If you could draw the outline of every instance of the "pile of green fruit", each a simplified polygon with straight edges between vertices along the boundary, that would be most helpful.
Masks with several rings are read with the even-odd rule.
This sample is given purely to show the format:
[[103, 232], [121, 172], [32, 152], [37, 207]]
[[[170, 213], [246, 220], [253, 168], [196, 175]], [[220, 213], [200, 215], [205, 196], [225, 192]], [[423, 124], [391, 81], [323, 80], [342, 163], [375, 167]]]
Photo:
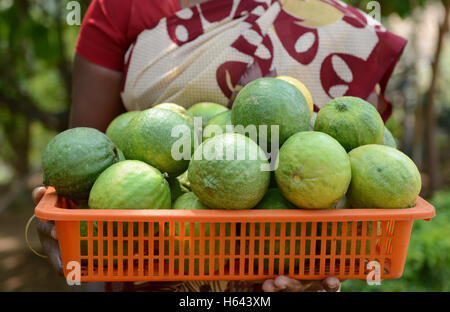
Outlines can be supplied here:
[[[274, 78], [262, 78], [254, 81], [243, 88], [235, 99], [232, 110], [214, 103], [199, 103], [187, 109], [175, 104], [165, 103], [146, 110], [127, 112], [114, 119], [104, 134], [92, 128], [74, 128], [59, 134], [49, 143], [43, 154], [44, 184], [55, 187], [58, 194], [76, 201], [87, 201], [90, 209], [170, 209], [181, 205], [172, 205], [184, 192], [192, 192], [204, 207], [211, 209], [245, 209], [278, 207], [317, 209], [333, 208], [345, 197], [345, 208], [404, 208], [414, 206], [421, 187], [420, 174], [412, 161], [395, 147], [395, 141], [375, 108], [364, 100], [353, 97], [342, 97], [331, 100], [317, 113], [311, 113], [311, 106], [304, 95], [306, 88], [299, 88], [293, 83]], [[245, 127], [256, 125], [256, 136], [236, 132], [237, 126]], [[269, 154], [273, 141], [273, 126], [277, 126], [279, 149]], [[278, 190], [281, 195], [274, 201], [268, 192], [269, 186]], [[201, 118], [202, 126], [198, 134], [194, 121], [196, 117]], [[271, 175], [268, 156], [276, 169]], [[260, 131], [265, 126], [266, 134]], [[266, 144], [260, 145], [265, 138]]]

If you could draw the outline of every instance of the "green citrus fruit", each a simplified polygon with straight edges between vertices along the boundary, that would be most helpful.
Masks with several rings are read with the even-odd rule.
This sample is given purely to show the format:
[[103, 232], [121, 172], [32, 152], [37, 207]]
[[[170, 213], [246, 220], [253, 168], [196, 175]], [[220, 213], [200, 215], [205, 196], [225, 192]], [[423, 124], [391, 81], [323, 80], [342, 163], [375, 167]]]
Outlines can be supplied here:
[[317, 132], [302, 132], [294, 135], [288, 139], [279, 151], [278, 159], [279, 163], [275, 173], [275, 177], [278, 185], [283, 195], [292, 203], [301, 208], [329, 208], [345, 195], [351, 178], [351, 171], [349, 159], [347, 154], [343, 147], [334, 139], [325, 133]]
[[120, 149], [117, 149], [119, 161], [123, 161], [126, 160], [126, 159], [123, 153]]
[[263, 197], [268, 188], [270, 177], [270, 171], [262, 171], [268, 169], [269, 164], [264, 153], [255, 142], [242, 135], [233, 133], [228, 133], [211, 138], [202, 143], [195, 152], [188, 169], [188, 176], [192, 190], [204, 204], [213, 209], [249, 209], [255, 207]]
[[317, 113], [315, 112], [313, 112], [311, 117], [310, 122], [309, 130], [312, 131], [314, 130], [314, 127], [317, 116]]
[[119, 151], [108, 137], [99, 131], [91, 128], [86, 128], [81, 127], [67, 130], [59, 134], [52, 139], [46, 147], [42, 156], [42, 164], [44, 175], [44, 184], [48, 186], [53, 186], [59, 195], [67, 197], [73, 200], [84, 200], [88, 199], [91, 188], [98, 176], [108, 167], [119, 161]]
[[336, 139], [348, 152], [359, 146], [369, 144], [383, 144], [384, 124], [377, 110], [369, 103], [359, 98], [346, 96], [338, 98], [332, 100], [322, 107], [317, 116], [313, 130], [326, 133]]
[[194, 193], [190, 192], [186, 193], [185, 193], [176, 200], [173, 206], [173, 209], [184, 210], [201, 210], [208, 209], [208, 207], [203, 204]]
[[314, 104], [311, 93], [310, 92], [307, 88], [302, 82], [295, 78], [290, 76], [278, 76], [277, 79], [281, 79], [286, 81], [294, 85], [302, 94], [307, 102], [310, 112], [311, 116], [312, 116], [314, 108]]
[[258, 204], [255, 208], [256, 209], [293, 209], [297, 208], [285, 198], [284, 197], [279, 189], [280, 188], [270, 188], [266, 193], [263, 198]]
[[126, 131], [129, 123], [135, 116], [139, 115], [140, 111], [129, 111], [118, 116], [110, 123], [106, 131], [106, 134], [119, 149], [123, 150], [126, 138]]
[[202, 140], [204, 141], [214, 136], [227, 133], [227, 125], [232, 125], [231, 120], [231, 111], [229, 110], [224, 112], [223, 112], [215, 116], [209, 120], [203, 130], [203, 138]]
[[196, 117], [201, 117], [202, 119], [202, 125], [205, 126], [208, 121], [213, 117], [223, 112], [228, 111], [228, 108], [222, 105], [216, 103], [206, 102], [203, 102], [192, 105], [187, 111], [193, 116]]
[[181, 115], [189, 124], [193, 125], [193, 116], [183, 107], [179, 105], [172, 103], [163, 103], [155, 106], [152, 108], [157, 108], [166, 109], [172, 111]]
[[406, 208], [414, 205], [421, 188], [421, 179], [419, 171], [413, 161], [406, 155], [394, 148], [382, 145], [366, 145], [352, 150], [349, 155], [352, 171], [352, 180], [347, 195], [347, 197], [352, 207], [357, 208]]
[[267, 125], [267, 140], [261, 140], [267, 143], [269, 148], [271, 141], [271, 126], [279, 126], [279, 145], [283, 144], [285, 140], [295, 133], [308, 130], [310, 118], [309, 108], [305, 98], [299, 90], [292, 84], [283, 80], [274, 78], [260, 78], [248, 84], [240, 91], [235, 100], [233, 105], [231, 118], [233, 125], [247, 127], [252, 125], [256, 127], [258, 138], [258, 142], [260, 145], [261, 130], [260, 126]]
[[383, 144], [394, 148], [397, 148], [397, 145], [395, 140], [392, 134], [386, 126], [384, 129], [384, 131]]
[[181, 115], [170, 110], [157, 108], [153, 108], [144, 111], [130, 121], [127, 133], [127, 142], [123, 150], [126, 158], [144, 161], [163, 172], [168, 173], [170, 177], [175, 177], [182, 173], [187, 169], [194, 145], [193, 128]]
[[89, 207], [93, 209], [171, 209], [171, 198], [169, 185], [159, 170], [143, 162], [135, 160], [127, 160], [118, 163], [110, 167], [101, 174], [95, 182], [89, 197]]

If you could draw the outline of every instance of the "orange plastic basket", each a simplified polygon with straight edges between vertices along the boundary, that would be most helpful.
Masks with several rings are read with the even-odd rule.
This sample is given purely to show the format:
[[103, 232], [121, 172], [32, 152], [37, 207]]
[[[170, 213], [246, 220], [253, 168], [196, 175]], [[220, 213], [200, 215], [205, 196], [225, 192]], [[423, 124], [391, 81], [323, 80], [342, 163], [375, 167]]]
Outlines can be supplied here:
[[372, 261], [378, 261], [382, 280], [397, 278], [402, 275], [412, 227], [414, 220], [432, 218], [435, 214], [434, 207], [420, 197], [414, 208], [396, 209], [285, 210], [249, 210], [235, 211], [213, 210], [101, 210], [79, 209], [69, 201], [58, 196], [53, 188], [49, 188], [34, 212], [42, 220], [55, 220], [62, 261], [66, 276], [71, 271], [65, 266], [72, 261], [77, 261], [81, 266], [81, 282], [104, 281], [169, 281], [192, 280], [255, 280], [271, 278], [283, 274], [298, 279], [321, 279], [332, 276], [342, 279], [365, 279], [371, 269], [366, 265]]

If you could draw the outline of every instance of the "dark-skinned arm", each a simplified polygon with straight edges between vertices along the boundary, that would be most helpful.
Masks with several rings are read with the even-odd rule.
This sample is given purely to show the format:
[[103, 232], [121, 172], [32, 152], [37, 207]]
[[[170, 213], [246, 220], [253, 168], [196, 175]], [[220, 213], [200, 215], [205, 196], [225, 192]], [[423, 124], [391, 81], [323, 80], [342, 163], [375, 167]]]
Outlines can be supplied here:
[[90, 127], [105, 132], [108, 125], [114, 118], [125, 111], [120, 95], [122, 82], [122, 72], [115, 71], [95, 64], [76, 54], [74, 59], [73, 72], [72, 97], [72, 102], [69, 127]]
[[[103, 132], [105, 131], [109, 123], [117, 116], [125, 111], [120, 96], [123, 72], [119, 72], [99, 66], [87, 60], [76, 54], [74, 59], [73, 70], [72, 97], [71, 110], [69, 128], [78, 127], [91, 127]], [[62, 266], [55, 228], [53, 222], [44, 222], [38, 221], [37, 227], [40, 240], [45, 253], [48, 255], [50, 263], [58, 272], [62, 274]], [[32, 197], [35, 204], [39, 203], [45, 192], [45, 187], [38, 187], [32, 191]]]

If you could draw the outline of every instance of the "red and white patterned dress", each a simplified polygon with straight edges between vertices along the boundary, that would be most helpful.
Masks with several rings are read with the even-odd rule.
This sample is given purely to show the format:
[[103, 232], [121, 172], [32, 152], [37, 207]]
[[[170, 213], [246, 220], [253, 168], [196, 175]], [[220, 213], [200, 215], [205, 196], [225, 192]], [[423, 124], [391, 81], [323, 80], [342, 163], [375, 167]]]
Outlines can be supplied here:
[[[407, 41], [387, 31], [380, 23], [355, 8], [336, 0], [211, 0], [195, 6], [178, 11], [172, 16], [162, 19], [154, 28], [143, 31], [129, 49], [125, 59], [126, 78], [122, 94], [123, 102], [128, 110], [142, 110], [163, 102], [171, 102], [188, 107], [198, 102], [209, 101], [227, 105], [235, 92], [241, 88], [242, 80], [248, 68], [257, 69], [259, 76], [288, 75], [297, 78], [307, 86], [313, 97], [316, 111], [332, 98], [347, 95], [367, 98], [377, 86], [382, 95], [392, 71]], [[391, 111], [390, 104], [377, 108], [386, 120]]]

